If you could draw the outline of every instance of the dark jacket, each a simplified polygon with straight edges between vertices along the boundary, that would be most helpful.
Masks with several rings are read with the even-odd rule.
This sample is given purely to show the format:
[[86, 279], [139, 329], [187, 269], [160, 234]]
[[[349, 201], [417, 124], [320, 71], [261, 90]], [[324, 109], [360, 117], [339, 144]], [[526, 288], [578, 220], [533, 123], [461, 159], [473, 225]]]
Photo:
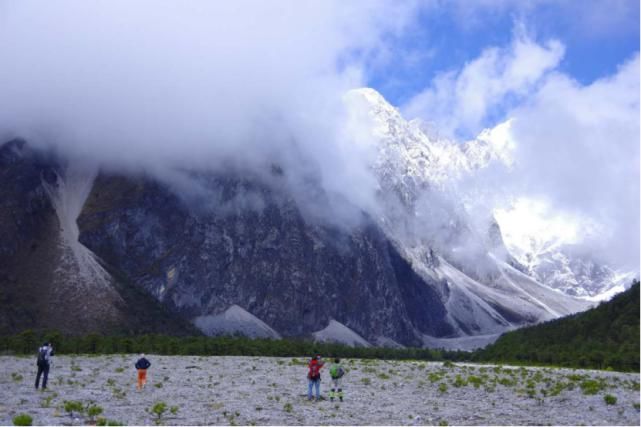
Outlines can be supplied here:
[[[50, 346], [43, 346], [38, 349], [38, 353], [37, 364], [39, 366], [49, 366], [50, 362], [51, 362], [51, 357], [54, 356], [54, 352], [52, 347]], [[44, 357], [43, 358], [39, 355], [42, 353]]]
[[151, 364], [145, 357], [141, 358], [136, 362], [135, 367], [137, 369], [148, 369], [151, 365]]

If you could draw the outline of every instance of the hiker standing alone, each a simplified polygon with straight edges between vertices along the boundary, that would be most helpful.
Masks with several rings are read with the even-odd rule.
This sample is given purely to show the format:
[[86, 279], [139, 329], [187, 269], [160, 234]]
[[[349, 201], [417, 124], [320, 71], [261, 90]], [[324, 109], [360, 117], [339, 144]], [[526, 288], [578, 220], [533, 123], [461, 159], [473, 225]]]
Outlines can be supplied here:
[[310, 361], [308, 365], [309, 370], [308, 371], [308, 400], [313, 400], [312, 391], [315, 387], [315, 395], [316, 401], [320, 401], [320, 384], [321, 378], [320, 371], [323, 366], [320, 355], [315, 355]]
[[345, 371], [341, 365], [339, 358], [335, 358], [333, 363], [330, 367], [330, 375], [332, 383], [332, 387], [329, 393], [330, 400], [333, 401], [335, 397], [338, 397], [340, 401], [343, 401], [343, 392], [340, 383]]
[[42, 388], [43, 390], [46, 389], [47, 385], [49, 370], [50, 370], [51, 358], [54, 354], [53, 346], [49, 342], [45, 342], [38, 350], [37, 365], [38, 369], [35, 384], [36, 391], [38, 389], [40, 381], [41, 375], [43, 375]]
[[135, 365], [136, 370], [137, 368], [138, 376], [137, 389], [140, 390], [146, 385], [146, 378], [147, 370], [151, 365], [148, 359], [146, 359], [143, 352]]

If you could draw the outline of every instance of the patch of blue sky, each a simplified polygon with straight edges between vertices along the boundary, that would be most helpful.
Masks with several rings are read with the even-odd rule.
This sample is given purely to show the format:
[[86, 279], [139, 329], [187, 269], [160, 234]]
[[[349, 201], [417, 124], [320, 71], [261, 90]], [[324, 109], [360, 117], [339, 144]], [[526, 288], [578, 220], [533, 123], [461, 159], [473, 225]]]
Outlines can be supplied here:
[[534, 1], [478, 1], [458, 1], [443, 2], [434, 7], [426, 7], [420, 10], [413, 24], [402, 33], [388, 39], [388, 48], [377, 57], [368, 59], [366, 63], [366, 75], [368, 85], [378, 90], [394, 105], [402, 105], [422, 90], [429, 86], [436, 75], [452, 70], [459, 71], [466, 63], [476, 59], [486, 48], [507, 46], [512, 39], [516, 28], [521, 26], [530, 38], [540, 44], [552, 39], [559, 40], [565, 47], [565, 55], [556, 70], [568, 75], [583, 85], [615, 73], [620, 65], [634, 56], [639, 50], [639, 4], [638, 0]]

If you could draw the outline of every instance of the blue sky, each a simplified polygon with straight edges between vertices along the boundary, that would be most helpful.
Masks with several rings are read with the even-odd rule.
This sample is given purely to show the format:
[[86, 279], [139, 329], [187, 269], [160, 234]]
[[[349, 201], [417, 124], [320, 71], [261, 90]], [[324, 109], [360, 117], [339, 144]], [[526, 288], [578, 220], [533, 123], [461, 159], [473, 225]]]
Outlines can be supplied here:
[[486, 48], [504, 46], [510, 43], [516, 26], [523, 27], [530, 38], [539, 43], [552, 39], [559, 40], [565, 47], [565, 55], [556, 70], [567, 74], [582, 84], [588, 84], [599, 78], [615, 73], [618, 66], [639, 51], [639, 2], [635, 0], [535, 1], [459, 1], [437, 2], [423, 7], [411, 26], [396, 37], [392, 37], [387, 41], [393, 46], [385, 59], [368, 67], [368, 83], [379, 91], [394, 105], [402, 105], [418, 92], [428, 86], [437, 73], [462, 67], [465, 63], [474, 59]]

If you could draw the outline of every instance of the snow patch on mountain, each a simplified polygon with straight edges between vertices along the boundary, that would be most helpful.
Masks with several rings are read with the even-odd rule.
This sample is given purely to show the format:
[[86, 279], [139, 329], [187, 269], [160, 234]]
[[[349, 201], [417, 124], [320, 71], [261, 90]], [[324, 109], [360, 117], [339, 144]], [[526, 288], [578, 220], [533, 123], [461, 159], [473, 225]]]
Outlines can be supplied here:
[[438, 348], [448, 350], [453, 350], [472, 351], [476, 349], [484, 347], [495, 342], [500, 337], [501, 333], [497, 333], [495, 334], [480, 335], [451, 338], [438, 338], [427, 336], [428, 335], [423, 336], [423, 341], [425, 346], [431, 348]]
[[358, 334], [343, 324], [333, 319], [330, 319], [328, 326], [325, 328], [312, 334], [316, 341], [325, 342], [334, 342], [354, 346], [371, 347], [371, 344], [368, 342]]
[[[518, 277], [515, 282], [534, 280], [547, 287], [559, 290], [567, 295], [591, 300], [605, 299], [631, 279], [634, 273], [616, 271], [596, 260], [568, 250], [568, 244], [573, 244], [599, 231], [599, 225], [576, 215], [542, 214], [539, 206], [523, 206], [523, 199], [517, 200], [513, 208], [493, 211], [496, 220], [471, 216], [467, 209], [485, 197], [483, 193], [461, 192], [457, 185], [494, 162], [508, 169], [515, 167], [514, 157], [515, 143], [512, 133], [513, 122], [509, 120], [480, 133], [475, 139], [462, 143], [442, 138], [431, 124], [417, 119], [408, 121], [375, 90], [364, 88], [351, 91], [344, 97], [355, 118], [370, 120], [372, 142], [377, 145], [378, 156], [372, 167], [379, 180], [382, 198], [386, 207], [385, 213], [379, 220], [389, 237], [398, 243], [412, 260], [415, 268], [432, 277], [433, 261], [424, 266], [428, 247], [440, 252], [447, 260], [456, 261], [456, 269], [465, 266], [467, 276], [474, 269], [483, 269], [486, 255], [493, 252], [498, 259], [524, 270], [530, 277]], [[489, 225], [498, 229], [494, 234], [503, 235], [498, 247], [489, 240], [482, 228]], [[496, 271], [493, 260], [488, 268]], [[549, 311], [553, 314], [567, 311]], [[569, 306], [578, 307], [572, 301]]]
[[61, 252], [61, 258], [57, 272], [65, 280], [73, 283], [79, 287], [97, 287], [108, 288], [111, 283], [111, 276], [99, 263], [94, 253], [79, 242], [79, 229], [76, 221], [92, 188], [97, 171], [95, 168], [81, 166], [83, 162], [77, 162], [65, 169], [63, 173], [58, 175], [54, 183], [50, 183], [42, 179], [43, 186], [55, 210], [60, 225], [59, 245]]
[[269, 338], [280, 339], [281, 335], [258, 318], [237, 305], [231, 305], [227, 310], [219, 314], [215, 315], [198, 316], [192, 320], [196, 327], [209, 336], [238, 334], [254, 338]]
[[505, 243], [510, 252], [521, 265], [525, 267], [527, 273], [538, 281], [563, 293], [596, 301], [608, 299], [615, 294], [616, 290], [623, 291], [634, 277], [634, 273], [614, 270], [581, 249], [580, 244], [585, 240], [591, 238], [601, 232], [599, 224], [577, 215], [564, 214], [551, 212], [543, 201], [524, 198], [518, 198], [509, 209], [495, 209], [495, 216], [500, 226]]

